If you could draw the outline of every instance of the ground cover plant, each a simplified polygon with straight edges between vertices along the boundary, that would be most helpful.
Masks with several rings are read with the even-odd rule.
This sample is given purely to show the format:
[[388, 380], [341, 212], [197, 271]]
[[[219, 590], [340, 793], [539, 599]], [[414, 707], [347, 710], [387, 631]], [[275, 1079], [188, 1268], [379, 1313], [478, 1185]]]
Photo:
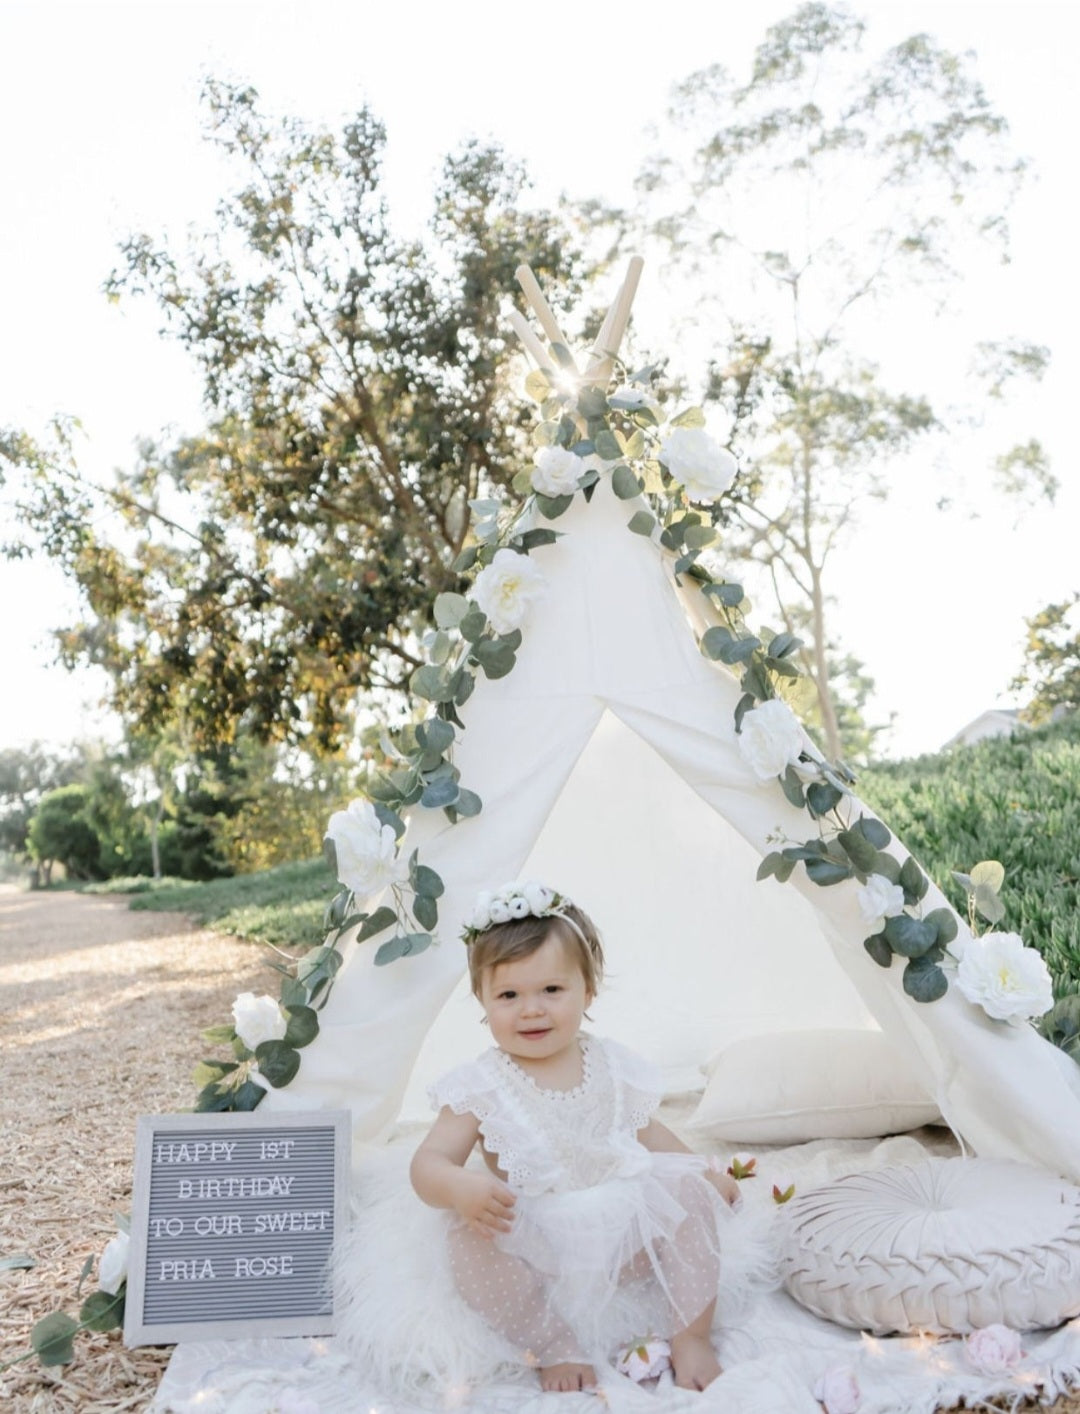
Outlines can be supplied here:
[[1037, 730], [942, 753], [877, 765], [861, 774], [857, 790], [885, 818], [962, 914], [965, 910], [965, 890], [953, 879], [953, 871], [967, 872], [978, 860], [997, 859], [1005, 866], [1006, 880], [1000, 896], [1007, 912], [1002, 927], [1016, 932], [1043, 954], [1051, 973], [1057, 998], [1080, 994], [1080, 715]]

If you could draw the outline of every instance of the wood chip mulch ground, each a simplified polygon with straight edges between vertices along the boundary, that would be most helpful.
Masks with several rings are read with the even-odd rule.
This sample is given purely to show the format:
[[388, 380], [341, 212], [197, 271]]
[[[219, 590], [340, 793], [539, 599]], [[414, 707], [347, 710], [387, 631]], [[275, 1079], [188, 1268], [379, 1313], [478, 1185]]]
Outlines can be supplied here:
[[[99, 1254], [116, 1230], [113, 1213], [130, 1211], [135, 1119], [141, 1113], [158, 1114], [191, 1108], [191, 1067], [201, 1052], [200, 1030], [228, 1019], [232, 999], [241, 990], [273, 990], [259, 951], [253, 945], [192, 928], [177, 914], [131, 912], [122, 897], [101, 898], [71, 893], [32, 893], [0, 888], [0, 1259], [25, 1254], [35, 1262], [29, 1270], [0, 1270], [0, 1368], [26, 1352], [33, 1323], [55, 1309], [78, 1315], [78, 1277], [87, 1256]], [[171, 1348], [126, 1349], [115, 1333], [78, 1335], [75, 1361], [70, 1366], [45, 1369], [34, 1358], [0, 1369], [0, 1409], [13, 1414], [120, 1414], [147, 1409], [170, 1357]], [[1080, 1414], [1080, 1395], [1054, 1404], [1054, 1414]]]

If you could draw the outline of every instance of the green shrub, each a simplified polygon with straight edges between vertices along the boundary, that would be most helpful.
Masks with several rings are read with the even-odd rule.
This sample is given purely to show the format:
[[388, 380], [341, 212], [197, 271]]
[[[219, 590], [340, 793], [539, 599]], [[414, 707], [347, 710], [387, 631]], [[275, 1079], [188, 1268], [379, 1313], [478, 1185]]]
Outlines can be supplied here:
[[1058, 997], [1080, 991], [1080, 714], [1056, 725], [931, 756], [873, 766], [861, 775], [857, 790], [915, 855], [962, 914], [966, 911], [963, 892], [952, 879], [952, 870], [967, 871], [981, 859], [999, 859], [1007, 873], [1001, 897], [1008, 911], [1000, 929], [1017, 933], [1042, 952], [1053, 975]]

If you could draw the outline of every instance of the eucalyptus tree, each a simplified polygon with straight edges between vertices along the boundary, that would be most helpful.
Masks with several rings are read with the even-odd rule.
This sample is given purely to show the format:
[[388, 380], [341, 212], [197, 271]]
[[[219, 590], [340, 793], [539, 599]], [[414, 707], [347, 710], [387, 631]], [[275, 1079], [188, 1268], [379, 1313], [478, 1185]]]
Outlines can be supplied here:
[[231, 160], [238, 180], [218, 203], [213, 223], [182, 250], [143, 233], [126, 240], [105, 291], [114, 300], [149, 298], [161, 311], [163, 336], [179, 341], [201, 371], [207, 425], [169, 445], [144, 444], [136, 464], [107, 487], [91, 487], [80, 474], [70, 427], [45, 440], [11, 430], [0, 439], [0, 458], [21, 472], [22, 543], [50, 554], [80, 586], [85, 613], [58, 636], [64, 660], [102, 663], [111, 673], [113, 705], [148, 749], [179, 725], [193, 748], [215, 751], [244, 731], [267, 741], [301, 740], [330, 752], [346, 738], [359, 693], [402, 690], [417, 663], [416, 633], [434, 593], [458, 586], [452, 566], [467, 533], [468, 501], [513, 478], [523, 407], [504, 393], [509, 355], [500, 306], [522, 259], [568, 297], [578, 291], [584, 267], [558, 217], [524, 210], [525, 174], [497, 149], [472, 143], [444, 163], [425, 236], [410, 239], [396, 232], [382, 189], [383, 126], [364, 108], [337, 133], [291, 118], [276, 122], [260, 111], [254, 90], [210, 81], [205, 92], [209, 136]]
[[[726, 532], [727, 548], [740, 548], [764, 567], [789, 628], [805, 624], [804, 666], [814, 680], [821, 726], [831, 755], [844, 746], [826, 663], [830, 629], [830, 564], [870, 501], [886, 498], [902, 460], [957, 424], [928, 388], [897, 389], [880, 365], [890, 357], [890, 334], [923, 299], [925, 344], [941, 335], [931, 318], [961, 287], [966, 263], [989, 249], [1004, 258], [1008, 249], [1007, 208], [1025, 167], [1010, 148], [1006, 122], [993, 108], [967, 60], [950, 53], [922, 33], [867, 58], [865, 24], [844, 8], [809, 2], [767, 30], [744, 82], [714, 64], [679, 85], [657, 151], [641, 172], [633, 238], [657, 241], [684, 283], [692, 277], [697, 318], [718, 350], [710, 370], [707, 398], [726, 415], [750, 485], [739, 506], [740, 528]], [[968, 351], [986, 397], [1000, 397], [1015, 377], [1040, 377], [1049, 355], [1038, 344], [1004, 338]], [[1054, 485], [1041, 444], [1033, 438], [996, 456], [994, 472], [1004, 491], [1053, 496]], [[882, 572], [897, 580], [918, 571], [916, 547], [882, 546]]]

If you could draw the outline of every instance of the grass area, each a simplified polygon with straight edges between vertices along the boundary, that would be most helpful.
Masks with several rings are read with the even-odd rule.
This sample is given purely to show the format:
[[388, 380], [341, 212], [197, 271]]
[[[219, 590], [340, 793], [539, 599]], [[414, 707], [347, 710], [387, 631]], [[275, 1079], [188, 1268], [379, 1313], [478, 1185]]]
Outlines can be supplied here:
[[980, 860], [998, 859], [1007, 871], [1001, 898], [1007, 912], [999, 930], [1016, 932], [1042, 952], [1054, 977], [1058, 995], [1080, 993], [1080, 713], [1061, 723], [1008, 738], [991, 740], [947, 753], [880, 765], [862, 773], [857, 789], [919, 860], [962, 913], [966, 910], [963, 892], [952, 879], [952, 870], [967, 872]]
[[168, 879], [156, 881], [145, 878], [116, 879], [86, 886], [86, 892], [131, 894], [132, 909], [178, 911], [219, 932], [289, 948], [308, 946], [323, 941], [322, 912], [338, 888], [322, 858], [279, 866], [262, 872], [202, 882]]

